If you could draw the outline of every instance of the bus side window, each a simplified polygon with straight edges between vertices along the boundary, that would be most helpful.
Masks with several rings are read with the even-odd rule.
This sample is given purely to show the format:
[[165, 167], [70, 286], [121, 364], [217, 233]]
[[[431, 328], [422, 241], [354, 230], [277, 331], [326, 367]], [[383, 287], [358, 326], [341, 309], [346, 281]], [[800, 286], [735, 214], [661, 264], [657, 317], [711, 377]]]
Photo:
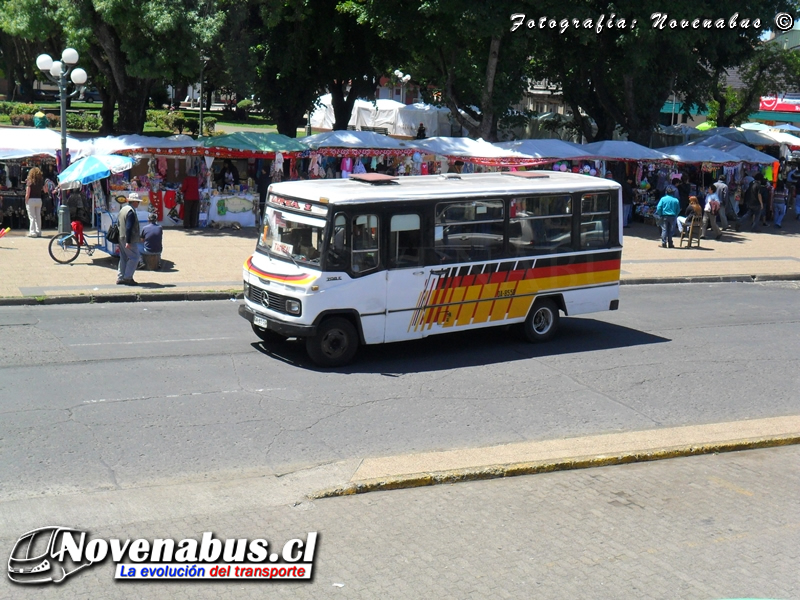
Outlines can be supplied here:
[[418, 214], [405, 214], [401, 215], [392, 215], [390, 223], [389, 256], [389, 268], [402, 268], [419, 266], [421, 255], [421, 231], [420, 218]]
[[609, 247], [611, 239], [611, 212], [610, 193], [596, 193], [594, 194], [584, 194], [581, 199], [581, 212], [580, 239], [581, 249], [602, 248]]
[[347, 219], [344, 214], [340, 213], [335, 216], [328, 246], [327, 261], [326, 269], [333, 271], [346, 269], [349, 263], [349, 250], [347, 246], [347, 234], [346, 236]]
[[360, 215], [353, 218], [352, 223], [352, 269], [354, 273], [362, 273], [377, 268], [379, 261], [379, 221], [377, 215]]

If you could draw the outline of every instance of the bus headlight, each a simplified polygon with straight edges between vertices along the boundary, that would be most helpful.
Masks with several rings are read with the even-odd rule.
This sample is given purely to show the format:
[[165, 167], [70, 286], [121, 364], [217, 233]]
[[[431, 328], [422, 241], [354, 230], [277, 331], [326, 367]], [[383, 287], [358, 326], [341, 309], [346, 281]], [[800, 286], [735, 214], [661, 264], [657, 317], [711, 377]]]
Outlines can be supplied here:
[[244, 299], [245, 298], [249, 298], [250, 290], [250, 284], [246, 281], [244, 281], [243, 286]]
[[291, 300], [286, 300], [285, 307], [287, 313], [295, 315], [301, 315], [301, 301], [289, 299]]

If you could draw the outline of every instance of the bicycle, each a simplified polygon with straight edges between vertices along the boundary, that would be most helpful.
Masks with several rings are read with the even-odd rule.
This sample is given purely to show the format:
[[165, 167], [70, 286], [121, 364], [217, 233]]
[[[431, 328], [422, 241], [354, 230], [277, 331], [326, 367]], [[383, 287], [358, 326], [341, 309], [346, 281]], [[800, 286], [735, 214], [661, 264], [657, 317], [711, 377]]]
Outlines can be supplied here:
[[[78, 256], [82, 248], [88, 256], [92, 256], [95, 250], [99, 249], [103, 251], [108, 252], [106, 245], [106, 233], [99, 229], [91, 233], [78, 232], [73, 228], [69, 233], [58, 233], [51, 238], [48, 247], [48, 251], [52, 259], [61, 264], [67, 264], [73, 262]], [[94, 238], [95, 243], [91, 245], [88, 241], [90, 236]], [[81, 244], [81, 236], [83, 239]]]

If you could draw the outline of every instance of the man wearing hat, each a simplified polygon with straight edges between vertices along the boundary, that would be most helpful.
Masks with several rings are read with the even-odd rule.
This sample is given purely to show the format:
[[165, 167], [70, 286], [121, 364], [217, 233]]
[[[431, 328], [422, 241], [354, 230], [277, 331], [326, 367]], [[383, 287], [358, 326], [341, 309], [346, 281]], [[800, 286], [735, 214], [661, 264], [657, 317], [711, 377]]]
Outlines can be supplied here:
[[141, 200], [137, 192], [131, 192], [128, 197], [128, 201], [121, 209], [118, 216], [120, 237], [119, 242], [119, 260], [117, 285], [138, 285], [133, 276], [139, 262], [140, 256], [139, 248], [140, 232], [139, 222], [136, 210]]

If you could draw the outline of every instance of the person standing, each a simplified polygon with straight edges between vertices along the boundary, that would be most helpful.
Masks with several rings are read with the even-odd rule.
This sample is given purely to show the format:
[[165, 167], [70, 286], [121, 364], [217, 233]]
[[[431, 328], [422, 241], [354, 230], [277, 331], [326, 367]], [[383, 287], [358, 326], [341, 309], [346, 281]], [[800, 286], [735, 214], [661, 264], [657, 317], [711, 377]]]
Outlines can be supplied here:
[[748, 185], [744, 194], [744, 201], [748, 211], [741, 217], [741, 221], [746, 223], [752, 218], [752, 223], [750, 227], [750, 231], [758, 231], [764, 207], [760, 182], [764, 179], [762, 175], [758, 172], [752, 179]]
[[800, 168], [795, 164], [792, 169], [788, 172], [787, 179], [789, 195], [789, 203], [794, 205], [797, 213], [796, 196], [797, 186], [800, 182]]
[[627, 176], [622, 184], [622, 194], [623, 216], [623, 228], [629, 227], [632, 216], [634, 194], [633, 187], [633, 180], [631, 176]]
[[131, 192], [128, 197], [128, 202], [123, 206], [118, 215], [119, 239], [119, 258], [117, 285], [138, 285], [133, 276], [138, 265], [140, 257], [139, 247], [140, 231], [138, 216], [136, 211], [141, 200], [137, 192]]
[[701, 234], [701, 238], [705, 237], [707, 230], [710, 225], [715, 235], [715, 239], [719, 240], [722, 235], [721, 230], [716, 221], [717, 215], [721, 215], [724, 211], [714, 184], [708, 188], [708, 192], [706, 196], [706, 202], [703, 214], [703, 224]]
[[729, 225], [727, 217], [727, 210], [729, 205], [728, 200], [728, 196], [729, 190], [728, 186], [725, 182], [725, 176], [721, 175], [718, 180], [714, 185], [719, 202], [721, 206], [719, 213], [720, 221], [723, 229], [727, 229]]
[[782, 228], [782, 221], [786, 213], [787, 209], [788, 190], [786, 188], [786, 184], [782, 179], [777, 182], [773, 198], [774, 222], [774, 226], [777, 228]]
[[41, 170], [37, 167], [33, 167], [29, 172], [27, 177], [25, 203], [30, 223], [28, 237], [41, 237], [41, 220], [42, 198], [42, 191], [44, 183], [44, 178]]
[[180, 190], [183, 196], [184, 204], [184, 228], [189, 229], [196, 228], [198, 224], [199, 208], [200, 197], [198, 176], [194, 175], [187, 175], [182, 182]]
[[680, 203], [677, 197], [678, 192], [674, 186], [671, 185], [666, 188], [666, 194], [660, 199], [656, 208], [655, 214], [661, 218], [662, 227], [661, 248], [674, 248], [672, 234], [676, 224], [677, 217], [680, 212]]

